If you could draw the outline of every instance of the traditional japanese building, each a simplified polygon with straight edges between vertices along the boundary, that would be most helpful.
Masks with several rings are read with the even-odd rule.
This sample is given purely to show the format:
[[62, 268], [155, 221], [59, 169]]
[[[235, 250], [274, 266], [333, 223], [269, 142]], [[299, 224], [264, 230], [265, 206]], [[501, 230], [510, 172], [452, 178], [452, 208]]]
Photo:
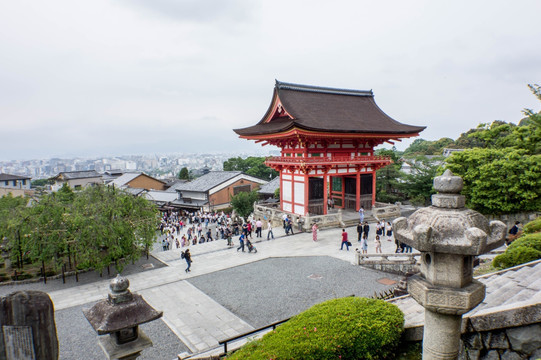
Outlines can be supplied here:
[[245, 128], [233, 130], [242, 138], [253, 140], [264, 145], [275, 145], [281, 149], [281, 156], [268, 158], [266, 164], [280, 172], [280, 198], [282, 210], [300, 215], [310, 214], [319, 215], [327, 213], [327, 204], [330, 197], [336, 208], [357, 210], [362, 206], [366, 209], [371, 209], [375, 201], [376, 180], [375, 171], [391, 163], [390, 158], [374, 155], [374, 148], [386, 142], [391, 144], [402, 139], [417, 136], [425, 127], [402, 124], [388, 116], [376, 105], [372, 91], [340, 89], [294, 84], [276, 81], [272, 101], [264, 117], [255, 125]]

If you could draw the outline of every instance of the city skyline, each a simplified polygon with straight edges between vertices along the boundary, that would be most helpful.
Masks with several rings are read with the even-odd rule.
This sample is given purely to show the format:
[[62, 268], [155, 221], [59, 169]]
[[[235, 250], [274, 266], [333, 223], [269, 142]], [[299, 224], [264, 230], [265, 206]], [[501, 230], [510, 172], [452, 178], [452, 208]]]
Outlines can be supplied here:
[[[541, 6], [538, 1], [458, 1], [447, 3], [416, 0], [405, 3], [397, 0], [382, 3], [340, 0], [332, 3], [316, 0], [309, 3], [298, 1], [253, 2], [246, 0], [218, 1], [109, 1], [75, 2], [60, 0], [56, 2], [0, 2], [0, 136], [3, 145], [0, 160], [45, 159], [55, 157], [102, 157], [119, 154], [239, 152], [258, 154], [268, 151], [258, 144], [238, 138], [233, 129], [253, 125], [263, 117], [270, 103], [275, 80], [311, 85], [374, 91], [375, 100], [385, 113], [402, 123], [428, 127], [419, 136], [432, 141], [444, 137], [456, 138], [468, 129], [497, 120], [519, 123], [524, 108], [540, 111], [539, 103], [527, 88], [527, 83], [539, 83], [541, 76], [541, 49], [535, 46], [541, 34], [537, 19]], [[412, 140], [396, 143], [398, 149], [404, 150]]]

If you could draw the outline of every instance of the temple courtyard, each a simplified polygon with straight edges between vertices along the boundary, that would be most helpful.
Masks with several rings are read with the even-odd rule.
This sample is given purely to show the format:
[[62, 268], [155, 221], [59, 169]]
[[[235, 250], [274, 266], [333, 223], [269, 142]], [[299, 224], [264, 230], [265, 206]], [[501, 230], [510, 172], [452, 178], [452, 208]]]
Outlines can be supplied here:
[[[281, 228], [274, 228], [275, 240], [266, 241], [266, 230], [262, 241], [254, 242], [258, 253], [237, 252], [238, 237], [234, 237], [235, 247], [227, 248], [225, 239], [189, 247], [193, 261], [191, 273], [185, 273], [186, 262], [180, 259], [180, 249], [161, 251], [158, 241], [150, 259], [143, 258], [124, 272], [130, 282], [130, 290], [142, 295], [149, 304], [164, 313], [163, 318], [140, 326], [154, 342], [154, 347], [144, 351], [140, 359], [175, 359], [180, 353], [198, 353], [218, 347], [220, 341], [292, 316], [319, 302], [334, 298], [348, 296], [370, 296], [393, 287], [400, 277], [354, 265], [355, 249], [358, 245], [355, 226], [346, 229], [353, 244], [349, 251], [340, 250], [341, 229], [320, 230], [317, 243], [313, 241], [311, 232], [286, 236]], [[15, 286], [0, 286], [0, 296], [21, 289], [33, 289], [48, 292], [54, 304], [61, 359], [99, 359], [105, 357], [97, 342], [97, 336], [83, 315], [82, 310], [105, 298], [109, 291], [110, 276], [105, 272], [102, 279], [94, 272], [81, 275], [78, 284], [72, 276], [64, 284], [59, 280]], [[383, 253], [395, 252], [394, 241], [382, 241]], [[375, 224], [371, 224], [369, 253], [374, 251]]]

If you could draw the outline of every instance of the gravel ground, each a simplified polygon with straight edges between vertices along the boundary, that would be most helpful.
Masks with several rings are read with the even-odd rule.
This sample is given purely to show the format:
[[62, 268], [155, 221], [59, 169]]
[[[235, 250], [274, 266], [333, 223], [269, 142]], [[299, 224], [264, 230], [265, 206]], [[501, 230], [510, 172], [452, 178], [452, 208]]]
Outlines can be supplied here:
[[[106, 359], [105, 354], [98, 344], [98, 338], [91, 326], [82, 313], [82, 309], [92, 307], [94, 303], [82, 305], [58, 311], [55, 311], [55, 318], [59, 343], [59, 359], [66, 360]], [[178, 354], [189, 350], [176, 336], [163, 321], [161, 319], [139, 326], [153, 341], [153, 347], [144, 350], [138, 359], [143, 360], [170, 359], [176, 359]]]
[[318, 303], [329, 299], [353, 295], [366, 297], [393, 287], [381, 284], [377, 280], [384, 278], [399, 281], [400, 276], [362, 268], [341, 260], [329, 257], [305, 257], [303, 258], [272, 258], [206, 275], [198, 276], [188, 281], [226, 308], [256, 328], [290, 317]]
[[[112, 265], [110, 268], [110, 274], [107, 273], [107, 269], [104, 270], [101, 278], [97, 271], [91, 271], [79, 274], [79, 282], [76, 282], [75, 276], [66, 277], [66, 283], [64, 284], [61, 278], [53, 280], [48, 278], [46, 285], [42, 281], [33, 283], [12, 285], [0, 285], [0, 296], [6, 295], [12, 292], [20, 290], [37, 290], [46, 292], [50, 292], [76, 286], [95, 282], [116, 277], [117, 273]], [[122, 272], [123, 277], [136, 273], [164, 267], [165, 265], [150, 255], [147, 261], [146, 256], [142, 256], [138, 261], [133, 264], [130, 263], [125, 266]], [[145, 270], [148, 265], [149, 268]]]

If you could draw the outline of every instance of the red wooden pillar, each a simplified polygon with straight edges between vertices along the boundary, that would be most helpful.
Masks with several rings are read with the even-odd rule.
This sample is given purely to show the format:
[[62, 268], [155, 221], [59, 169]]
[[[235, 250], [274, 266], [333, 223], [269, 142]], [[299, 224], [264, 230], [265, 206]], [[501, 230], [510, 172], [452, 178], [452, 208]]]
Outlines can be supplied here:
[[282, 173], [283, 170], [280, 170], [280, 175], [279, 173], [280, 179], [280, 210], [282, 211], [284, 210], [283, 205], [283, 190], [284, 192]]
[[356, 176], [356, 209], [354, 210], [358, 211], [360, 208], [360, 194], [361, 190], [360, 183], [360, 169], [357, 169]]
[[341, 176], [341, 194], [342, 204], [341, 208], [344, 209], [345, 209], [345, 176]]
[[305, 175], [304, 180], [305, 185], [304, 190], [304, 214], [301, 215], [305, 216], [308, 212], [309, 204], [309, 176], [307, 175]]
[[324, 204], [323, 211], [323, 215], [327, 215], [328, 209], [328, 204], [327, 206], [328, 200], [328, 180], [327, 182], [328, 177], [326, 173], [323, 176], [323, 183], [324, 195], [323, 193], [324, 199], [323, 197]]
[[376, 171], [373, 171], [372, 174], [372, 208], [375, 204], [376, 200]]

